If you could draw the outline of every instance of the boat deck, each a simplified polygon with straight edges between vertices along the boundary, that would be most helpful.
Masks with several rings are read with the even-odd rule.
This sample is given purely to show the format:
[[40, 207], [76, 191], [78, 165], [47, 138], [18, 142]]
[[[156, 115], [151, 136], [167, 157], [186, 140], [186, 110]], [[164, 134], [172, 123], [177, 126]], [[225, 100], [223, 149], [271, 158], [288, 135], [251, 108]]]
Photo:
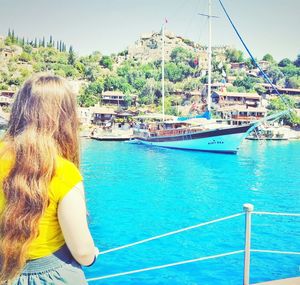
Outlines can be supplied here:
[[294, 278], [289, 278], [285, 279], [277, 280], [267, 282], [257, 283], [252, 285], [300, 285], [300, 277], [296, 277]]

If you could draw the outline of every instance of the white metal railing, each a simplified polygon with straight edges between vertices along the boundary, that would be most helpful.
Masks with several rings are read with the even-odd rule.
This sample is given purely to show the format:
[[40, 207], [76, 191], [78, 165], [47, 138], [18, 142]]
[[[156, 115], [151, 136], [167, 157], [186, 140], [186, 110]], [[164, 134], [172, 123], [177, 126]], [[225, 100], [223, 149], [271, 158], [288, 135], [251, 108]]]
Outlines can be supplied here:
[[235, 214], [214, 220], [201, 223], [188, 227], [166, 233], [125, 245], [121, 246], [101, 252], [100, 251], [100, 256], [112, 252], [117, 251], [137, 245], [162, 238], [180, 233], [211, 224], [227, 220], [243, 215], [245, 216], [245, 246], [244, 250], [240, 250], [208, 256], [172, 263], [161, 265], [140, 269], [124, 272], [91, 278], [87, 279], [88, 283], [89, 282], [106, 279], [143, 272], [181, 265], [196, 262], [228, 256], [237, 254], [244, 253], [244, 278], [243, 285], [249, 285], [250, 277], [250, 262], [251, 252], [266, 253], [280, 254], [295, 255], [300, 255], [300, 252], [282, 251], [273, 250], [251, 249], [251, 222], [252, 214], [265, 215], [287, 216], [296, 217], [300, 217], [300, 214], [296, 213], [287, 213], [265, 212], [255, 212], [253, 204], [244, 204], [243, 206], [244, 212]]

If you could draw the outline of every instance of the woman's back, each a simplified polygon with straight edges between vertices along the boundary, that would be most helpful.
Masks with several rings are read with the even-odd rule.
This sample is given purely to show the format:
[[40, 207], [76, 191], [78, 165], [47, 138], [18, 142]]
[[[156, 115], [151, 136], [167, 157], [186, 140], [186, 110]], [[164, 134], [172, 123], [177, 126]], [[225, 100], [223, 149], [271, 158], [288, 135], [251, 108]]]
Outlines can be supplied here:
[[[75, 186], [82, 181], [82, 177], [77, 167], [71, 162], [61, 157], [57, 157], [56, 172], [49, 185], [49, 204], [40, 220], [38, 229], [39, 233], [38, 237], [32, 242], [28, 250], [27, 258], [31, 260], [32, 259], [40, 258], [52, 254], [64, 245], [65, 241], [59, 224], [57, 213], [58, 204], [65, 196]], [[8, 175], [14, 162], [13, 155], [10, 153], [5, 153], [0, 159], [0, 215], [5, 207], [5, 199], [2, 186], [4, 178]], [[0, 154], [3, 147], [0, 143]]]
[[[94, 244], [87, 225], [85, 201], [81, 175], [79, 171], [78, 119], [76, 109], [76, 98], [65, 79], [51, 75], [38, 75], [27, 81], [18, 93], [13, 104], [7, 131], [0, 145], [0, 284], [13, 280], [19, 275], [20, 281], [23, 275], [22, 270], [26, 272], [25, 276], [32, 273], [35, 278], [53, 280], [48, 284], [56, 284], [55, 278], [61, 280], [65, 278], [69, 282], [60, 284], [70, 284], [71, 280], [76, 280], [75, 270], [78, 274], [79, 284], [85, 284], [83, 275], [79, 263], [86, 265], [91, 264], [95, 256]], [[70, 279], [69, 273], [70, 266], [73, 271], [74, 279]], [[57, 265], [61, 271], [61, 276], [56, 276]], [[55, 272], [51, 275], [52, 268]], [[42, 275], [47, 271], [47, 276]]]

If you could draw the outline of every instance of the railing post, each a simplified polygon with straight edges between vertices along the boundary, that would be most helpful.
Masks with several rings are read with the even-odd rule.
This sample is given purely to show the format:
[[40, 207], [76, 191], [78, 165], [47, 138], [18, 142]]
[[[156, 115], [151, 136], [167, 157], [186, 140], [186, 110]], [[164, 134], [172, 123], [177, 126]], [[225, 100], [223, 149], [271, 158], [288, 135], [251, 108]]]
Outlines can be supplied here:
[[253, 209], [254, 211], [254, 206], [251, 204], [245, 204], [244, 203], [243, 208], [245, 212], [245, 243], [244, 262], [244, 285], [249, 285], [250, 279], [250, 254], [251, 234], [251, 216]]

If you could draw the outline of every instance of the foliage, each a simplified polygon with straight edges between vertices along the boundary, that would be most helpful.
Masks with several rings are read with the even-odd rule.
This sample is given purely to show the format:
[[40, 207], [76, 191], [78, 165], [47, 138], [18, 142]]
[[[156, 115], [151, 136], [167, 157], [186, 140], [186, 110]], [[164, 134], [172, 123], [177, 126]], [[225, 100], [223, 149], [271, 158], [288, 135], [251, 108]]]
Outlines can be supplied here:
[[300, 88], [300, 76], [295, 76], [287, 78], [285, 82], [285, 86], [288, 88], [293, 88], [297, 89]]
[[279, 67], [285, 67], [294, 63], [290, 60], [291, 59], [285, 58], [281, 60], [278, 64]]
[[299, 55], [298, 53], [297, 58], [294, 62], [294, 64], [296, 67], [300, 67], [300, 53]]
[[254, 86], [261, 81], [259, 79], [248, 76], [247, 76], [243, 78], [237, 78], [233, 83], [234, 86], [239, 87], [244, 87], [246, 91], [254, 90]]
[[104, 83], [102, 79], [100, 78], [94, 82], [91, 83], [86, 86], [80, 91], [80, 95], [78, 97], [78, 102], [81, 107], [88, 107], [93, 106], [99, 102], [99, 98], [101, 93], [102, 93], [104, 87]]
[[[272, 98], [269, 102], [268, 109], [270, 110], [270, 114], [275, 113], [279, 111], [283, 111], [296, 106], [296, 101], [292, 97], [287, 95], [283, 95], [283, 99], [279, 97]], [[293, 108], [290, 112], [282, 117], [284, 124], [292, 125], [292, 126], [296, 125], [300, 125], [300, 118], [295, 111]]]
[[99, 64], [105, 68], [107, 68], [111, 70], [112, 70], [113, 66], [113, 62], [111, 58], [112, 57], [107, 56], [103, 56], [99, 62]]
[[275, 61], [272, 55], [268, 53], [267, 54], [263, 56], [262, 60], [267, 61], [270, 63], [274, 64], [275, 62]]
[[280, 69], [280, 68], [274, 65], [269, 67], [268, 68], [266, 71], [267, 76], [269, 77], [273, 84], [277, 84], [278, 81], [284, 77], [284, 75]]
[[239, 50], [233, 49], [227, 49], [225, 53], [226, 57], [229, 62], [242, 62], [244, 61], [243, 52]]
[[177, 64], [182, 63], [190, 66], [191, 67], [195, 67], [195, 65], [194, 61], [196, 56], [195, 55], [195, 54], [181, 47], [177, 47], [173, 49], [170, 55], [171, 61]]
[[76, 61], [74, 52], [73, 49], [73, 48], [74, 47], [70, 46], [68, 56], [68, 64], [70, 65], [74, 65], [75, 63], [75, 59]]

